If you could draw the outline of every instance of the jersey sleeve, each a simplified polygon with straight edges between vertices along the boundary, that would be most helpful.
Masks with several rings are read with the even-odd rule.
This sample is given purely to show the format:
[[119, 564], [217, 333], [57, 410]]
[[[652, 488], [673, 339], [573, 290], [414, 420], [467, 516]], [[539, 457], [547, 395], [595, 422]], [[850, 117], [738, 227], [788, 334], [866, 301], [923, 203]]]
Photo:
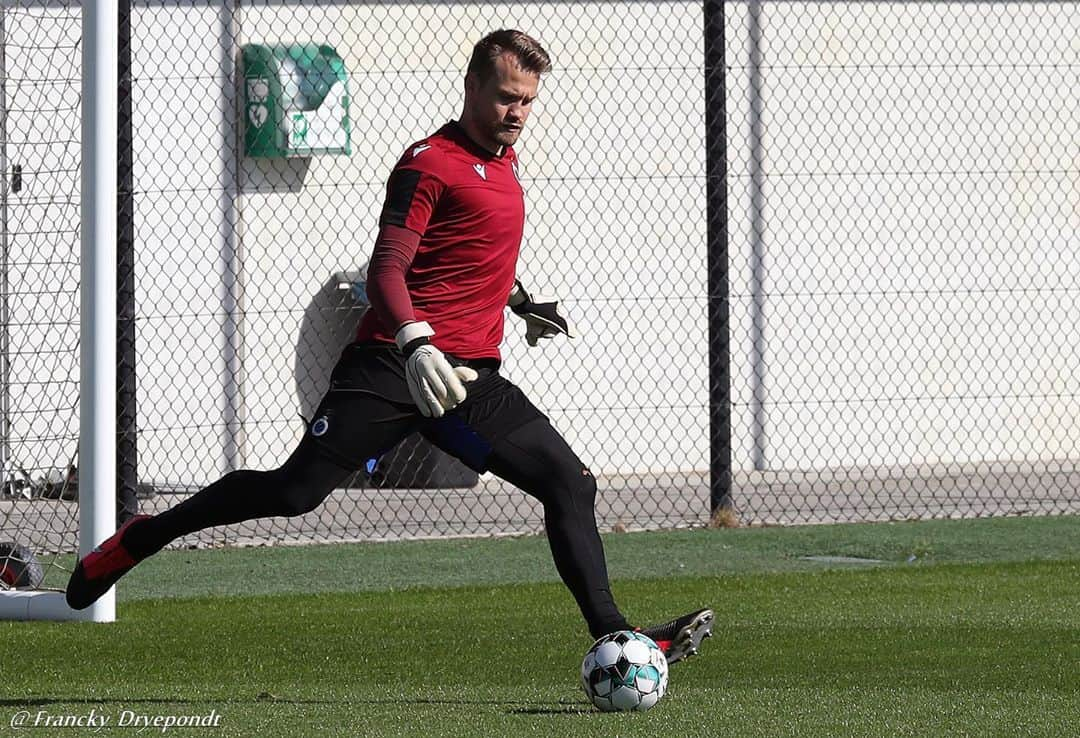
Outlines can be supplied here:
[[405, 276], [419, 246], [420, 236], [411, 230], [391, 225], [384, 225], [380, 230], [368, 268], [367, 285], [367, 296], [372, 307], [385, 329], [392, 335], [405, 323], [416, 320]]
[[389, 177], [387, 185], [387, 193], [379, 223], [380, 227], [391, 226], [403, 227], [423, 235], [445, 189], [445, 184], [428, 165], [437, 153], [433, 151], [425, 151], [429, 158], [425, 161], [414, 155], [411, 161], [404, 160], [397, 165]]

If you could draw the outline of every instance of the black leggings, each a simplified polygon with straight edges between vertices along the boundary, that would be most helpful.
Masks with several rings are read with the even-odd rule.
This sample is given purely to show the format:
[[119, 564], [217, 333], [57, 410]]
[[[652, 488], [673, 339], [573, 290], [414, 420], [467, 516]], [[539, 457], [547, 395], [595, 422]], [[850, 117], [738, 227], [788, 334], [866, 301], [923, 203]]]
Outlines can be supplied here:
[[235, 470], [174, 507], [133, 528], [124, 538], [124, 545], [137, 560], [159, 550], [177, 538], [211, 527], [228, 525], [264, 517], [301, 515], [313, 510], [342, 482], [354, 472], [325, 457], [309, 436], [305, 436], [300, 445], [280, 468], [268, 471]]
[[[494, 473], [542, 502], [547, 535], [557, 570], [577, 602], [594, 637], [629, 627], [612, 598], [602, 543], [596, 527], [594, 511], [596, 484], [592, 475], [545, 417], [534, 419], [493, 442], [486, 466]], [[223, 526], [263, 517], [301, 515], [317, 508], [354, 471], [328, 455], [308, 433], [282, 467], [269, 471], [235, 470], [171, 509], [129, 529], [123, 542], [135, 559], [145, 558], [182, 536], [213, 526]]]
[[629, 625], [615, 604], [610, 588], [603, 545], [596, 526], [594, 509], [597, 487], [592, 473], [580, 460], [545, 417], [533, 421], [511, 432], [497, 442], [488, 461], [488, 467], [492, 472], [536, 498], [543, 504], [546, 531], [556, 568], [577, 602], [594, 638], [619, 630], [629, 629]]

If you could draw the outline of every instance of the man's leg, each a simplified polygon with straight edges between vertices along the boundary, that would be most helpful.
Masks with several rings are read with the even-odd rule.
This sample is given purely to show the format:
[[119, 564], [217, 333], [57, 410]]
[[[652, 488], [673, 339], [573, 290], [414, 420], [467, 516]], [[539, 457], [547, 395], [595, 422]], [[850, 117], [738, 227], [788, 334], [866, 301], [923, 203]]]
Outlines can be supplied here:
[[[578, 458], [546, 418], [538, 418], [512, 431], [496, 443], [488, 460], [488, 469], [540, 500], [544, 506], [546, 531], [557, 569], [578, 603], [594, 639], [618, 630], [632, 629], [618, 609], [611, 593], [603, 547], [596, 525], [594, 511], [596, 484], [591, 472]], [[640, 629], [658, 644], [671, 664], [697, 653], [702, 640], [711, 635], [713, 613], [711, 609], [703, 608], [665, 623]]]
[[[544, 506], [546, 530], [556, 567], [581, 609], [591, 634], [596, 638], [617, 630], [632, 629], [615, 604], [610, 587], [602, 542], [595, 521], [596, 484], [592, 474], [545, 417], [516, 386], [492, 370], [482, 370], [478, 381], [471, 383], [467, 401], [440, 420], [426, 423], [422, 430], [427, 439], [477, 471], [491, 471], [538, 499]], [[694, 654], [703, 639], [711, 633], [713, 612], [705, 607], [662, 624], [641, 629], [661, 646], [670, 664]]]
[[591, 473], [546, 418], [540, 417], [512, 431], [495, 442], [487, 466], [492, 472], [536, 498], [543, 504], [546, 531], [557, 570], [579, 605], [593, 638], [631, 627], [616, 605], [611, 592], [602, 542], [595, 521], [596, 483]]
[[116, 533], [78, 563], [69, 581], [66, 592], [67, 603], [76, 610], [88, 607], [140, 561], [157, 552], [179, 537], [210, 527], [231, 524], [263, 517], [298, 515], [313, 509], [342, 481], [351, 473], [350, 469], [322, 454], [308, 434], [283, 466], [270, 471], [237, 470], [232, 472], [170, 509], [155, 516], [137, 516], [130, 519]]
[[555, 565], [562, 579], [578, 603], [591, 634], [596, 638], [616, 630], [629, 629], [628, 623], [615, 604], [610, 588], [602, 542], [597, 530], [594, 512], [596, 485], [591, 473], [552, 426], [546, 416], [535, 407], [518, 387], [497, 373], [497, 367], [480, 367], [478, 380], [469, 384], [469, 396], [462, 404], [442, 418], [425, 423], [421, 432], [431, 442], [477, 471], [489, 470], [539, 500], [544, 506], [545, 526]]
[[153, 517], [137, 515], [91, 553], [78, 562], [67, 586], [68, 605], [79, 610], [90, 605], [136, 564], [180, 537], [207, 528], [274, 516], [296, 516], [313, 510], [344, 480], [365, 461], [389, 450], [417, 427], [420, 417], [407, 394], [401, 362], [385, 352], [350, 346], [335, 369], [330, 389], [296, 450], [282, 466], [270, 471], [237, 470], [228, 474], [171, 509]]
[[302, 515], [317, 508], [329, 494], [355, 470], [327, 456], [316, 444], [310, 435], [305, 435], [300, 444], [284, 464], [270, 471], [238, 470], [230, 473], [174, 507], [131, 527], [123, 538], [123, 544], [133, 558], [140, 560], [155, 553], [180, 537], [211, 527], [227, 525], [265, 517]]

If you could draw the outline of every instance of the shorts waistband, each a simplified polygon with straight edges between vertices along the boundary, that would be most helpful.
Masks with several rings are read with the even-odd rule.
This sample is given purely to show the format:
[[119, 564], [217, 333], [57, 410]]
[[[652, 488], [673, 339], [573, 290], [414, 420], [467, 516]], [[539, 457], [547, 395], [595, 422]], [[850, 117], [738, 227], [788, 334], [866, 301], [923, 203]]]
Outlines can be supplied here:
[[446, 355], [448, 360], [452, 366], [465, 366], [478, 371], [485, 370], [497, 371], [501, 365], [501, 360], [494, 358], [478, 358], [466, 359], [450, 355]]
[[[489, 357], [475, 358], [464, 358], [449, 354], [444, 354], [452, 366], [466, 366], [478, 371], [483, 370], [497, 371], [501, 366], [501, 359]], [[346, 349], [353, 348], [363, 350], [388, 351], [401, 355], [395, 344], [382, 342], [367, 341], [363, 342], [355, 342], [349, 345]]]

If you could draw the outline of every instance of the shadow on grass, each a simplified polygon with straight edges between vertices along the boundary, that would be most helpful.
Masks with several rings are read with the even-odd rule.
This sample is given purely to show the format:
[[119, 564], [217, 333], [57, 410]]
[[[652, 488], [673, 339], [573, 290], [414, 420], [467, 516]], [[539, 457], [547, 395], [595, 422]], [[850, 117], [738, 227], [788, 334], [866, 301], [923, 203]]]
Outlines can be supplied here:
[[519, 706], [508, 710], [507, 714], [532, 715], [590, 715], [597, 714], [595, 710], [582, 703], [583, 704], [560, 704], [555, 707], [531, 707]]

